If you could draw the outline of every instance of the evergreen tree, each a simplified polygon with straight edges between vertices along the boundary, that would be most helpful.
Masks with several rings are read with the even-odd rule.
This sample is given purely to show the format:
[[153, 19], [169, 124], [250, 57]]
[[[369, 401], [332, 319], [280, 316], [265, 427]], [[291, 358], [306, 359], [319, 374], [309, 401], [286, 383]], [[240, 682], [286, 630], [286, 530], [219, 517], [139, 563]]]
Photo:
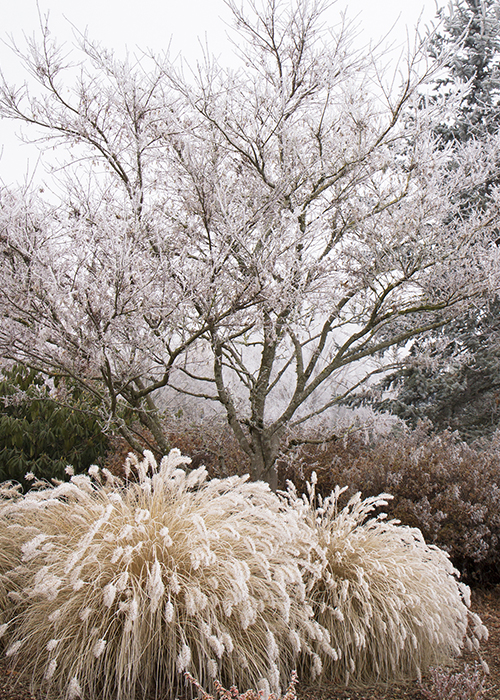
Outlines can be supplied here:
[[[385, 378], [377, 388], [368, 395], [363, 396], [363, 401], [369, 399], [374, 408], [396, 414], [414, 428], [420, 420], [430, 420], [436, 431], [457, 430], [463, 439], [469, 442], [492, 434], [497, 430], [500, 420], [500, 301], [498, 297], [486, 307], [468, 315], [429, 337], [424, 338], [414, 343], [403, 367]], [[391, 394], [389, 398], [383, 396], [388, 390]]]
[[[437, 431], [449, 428], [459, 431], [463, 439], [470, 440], [489, 435], [497, 429], [500, 419], [500, 299], [486, 302], [455, 322], [414, 341], [402, 367], [387, 377], [374, 389], [357, 398], [356, 403], [367, 402], [379, 410], [389, 410], [414, 426], [420, 419], [430, 419]], [[431, 99], [450, 94], [461, 86], [468, 88], [452, 119], [439, 125], [435, 131], [442, 147], [481, 139], [497, 133], [500, 125], [500, 0], [454, 0], [446, 14], [443, 9], [437, 11], [442, 27], [431, 37], [429, 53], [432, 57], [443, 60], [444, 72], [434, 84]], [[461, 216], [467, 218], [468, 212], [477, 205], [487, 211], [494, 189], [500, 185], [497, 179], [492, 179], [461, 194]], [[495, 243], [500, 244], [500, 231], [496, 228]]]
[[435, 130], [444, 142], [465, 142], [472, 138], [481, 138], [487, 134], [496, 134], [500, 123], [500, 0], [455, 0], [446, 16], [442, 8], [437, 13], [442, 22], [442, 29], [434, 34], [429, 44], [429, 53], [433, 58], [444, 59], [445, 73], [434, 83], [434, 95], [441, 93], [449, 94], [461, 83], [469, 87], [451, 123], [443, 123]]

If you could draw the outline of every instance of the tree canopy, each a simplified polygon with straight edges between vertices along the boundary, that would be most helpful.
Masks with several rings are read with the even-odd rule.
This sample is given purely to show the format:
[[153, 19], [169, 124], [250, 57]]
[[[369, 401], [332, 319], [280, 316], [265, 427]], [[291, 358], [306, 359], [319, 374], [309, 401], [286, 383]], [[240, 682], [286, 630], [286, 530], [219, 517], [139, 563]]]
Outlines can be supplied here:
[[[273, 479], [273, 465], [289, 430], [336, 404], [375, 368], [366, 361], [464, 313], [475, 298], [498, 288], [497, 250], [491, 244], [498, 194], [492, 186], [488, 211], [479, 206], [461, 215], [460, 194], [497, 177], [498, 143], [495, 136], [450, 147], [436, 143], [436, 129], [444, 114], [457, 109], [456, 97], [423, 100], [422, 89], [438, 66], [422, 67], [425, 49], [400, 66], [397, 89], [382, 74], [373, 56], [354, 51], [347, 28], [334, 33], [321, 25], [325, 2], [265, 0], [240, 7], [230, 0], [240, 57], [237, 68], [226, 68], [210, 56], [192, 72], [164, 56], [120, 59], [83, 36], [76, 56], [67, 57], [44, 26], [40, 43], [32, 42], [20, 54], [28, 72], [26, 84], [12, 87], [5, 76], [0, 93], [0, 115], [31, 126], [35, 137], [58, 148], [66, 165], [50, 180], [50, 194], [3, 190], [0, 194], [2, 282], [0, 289], [0, 354], [37, 370], [75, 380], [99, 402], [103, 424], [121, 431], [133, 445], [134, 436], [122, 417], [125, 405], [147, 428], [159, 452], [169, 449], [162, 425], [166, 389], [221, 405], [242, 448], [250, 456], [253, 478]], [[345, 369], [355, 368], [355, 380], [346, 380]]]
[[[498, 297], [478, 299], [469, 310], [450, 324], [415, 341], [399, 370], [385, 378], [378, 388], [361, 398], [379, 409], [389, 410], [413, 425], [422, 419], [429, 419], [437, 431], [448, 428], [459, 431], [461, 437], [469, 441], [490, 435], [497, 430], [499, 423], [500, 354], [498, 316], [500, 301]], [[497, 139], [500, 122], [500, 6], [496, 0], [455, 0], [447, 13], [439, 12], [442, 23], [441, 29], [433, 35], [429, 49], [435, 58], [444, 57], [443, 73], [432, 85], [434, 99], [461, 91], [461, 97], [452, 119], [443, 120], [435, 129], [440, 147], [450, 146], [459, 150], [464, 143], [486, 143], [491, 136]], [[492, 172], [492, 177], [472, 184], [460, 194], [460, 217], [466, 221], [469, 212], [481, 207], [494, 218], [496, 214], [495, 199], [498, 177]], [[491, 233], [496, 245], [500, 243], [498, 223]]]

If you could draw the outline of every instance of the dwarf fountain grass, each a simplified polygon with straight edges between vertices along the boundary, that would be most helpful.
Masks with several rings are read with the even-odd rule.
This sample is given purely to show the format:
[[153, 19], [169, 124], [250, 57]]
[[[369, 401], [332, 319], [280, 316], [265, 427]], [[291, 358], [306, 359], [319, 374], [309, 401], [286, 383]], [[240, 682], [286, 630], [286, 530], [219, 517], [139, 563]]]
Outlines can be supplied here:
[[343, 682], [414, 676], [460, 652], [463, 644], [477, 645], [486, 631], [479, 618], [468, 611], [468, 589], [460, 584], [446, 554], [426, 545], [419, 532], [372, 515], [375, 508], [387, 503], [387, 495], [362, 500], [358, 493], [341, 511], [337, 503], [343, 489], [336, 489], [328, 499], [316, 498], [313, 481], [306, 496], [299, 497], [292, 486], [278, 497], [263, 483], [250, 483], [243, 477], [207, 480], [204, 468], [188, 473], [179, 467], [188, 461], [175, 449], [158, 466], [149, 452], [141, 462], [130, 456], [125, 467], [137, 471], [137, 481], [123, 481], [98, 468], [53, 486], [41, 482], [23, 496], [11, 484], [0, 488], [0, 537], [9, 553], [0, 563], [1, 582], [8, 600], [0, 630], [6, 641], [6, 654], [31, 676], [35, 688], [42, 685], [70, 699], [78, 697], [126, 698], [175, 690], [184, 671], [191, 671], [206, 686], [217, 689], [217, 681], [255, 687], [262, 682], [275, 691], [297, 665], [303, 673]]
[[460, 583], [447, 555], [441, 549], [426, 545], [420, 531], [402, 526], [396, 521], [386, 522], [383, 514], [373, 518], [374, 509], [387, 504], [387, 494], [362, 500], [357, 493], [342, 510], [338, 509], [338, 500], [344, 489], [337, 488], [327, 499], [316, 498], [313, 477], [306, 496], [299, 497], [291, 484], [286, 495], [291, 506], [301, 512], [311, 528], [315, 529], [324, 559], [322, 576], [311, 581], [309, 598], [314, 608], [316, 621], [328, 630], [332, 647], [336, 650], [337, 658], [330, 656], [321, 658], [323, 676], [338, 682], [392, 680], [402, 677], [419, 677], [422, 671], [460, 654], [464, 645], [479, 647], [479, 640], [487, 636], [487, 631], [478, 616], [469, 611], [468, 588]]
[[314, 552], [315, 540], [300, 513], [286, 506], [263, 482], [250, 483], [243, 477], [207, 480], [204, 468], [188, 473], [178, 467], [188, 461], [175, 449], [158, 466], [149, 452], [141, 463], [130, 456], [126, 467], [137, 470], [138, 482], [125, 482], [97, 469], [53, 487], [43, 484], [5, 506], [0, 514], [3, 531], [15, 531], [19, 539], [20, 563], [7, 575], [11, 588], [11, 619], [5, 632], [8, 656], [19, 657], [23, 672], [30, 674], [35, 688], [44, 684], [66, 697], [130, 698], [148, 693], [173, 692], [181, 673], [190, 669], [202, 683], [212, 686], [215, 677], [241, 685], [255, 685], [264, 677], [275, 692], [294, 667], [298, 656], [318, 647], [326, 657], [331, 651], [326, 631], [313, 619], [304, 584], [304, 571], [312, 581], [321, 574], [321, 558]]

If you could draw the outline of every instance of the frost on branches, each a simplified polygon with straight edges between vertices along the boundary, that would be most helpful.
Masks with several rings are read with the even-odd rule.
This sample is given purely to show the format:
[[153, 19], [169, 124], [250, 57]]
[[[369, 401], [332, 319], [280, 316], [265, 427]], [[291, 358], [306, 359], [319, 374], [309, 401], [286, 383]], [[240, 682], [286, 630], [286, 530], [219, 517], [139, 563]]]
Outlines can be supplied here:
[[2, 277], [0, 288], [0, 354], [48, 373], [73, 377], [99, 400], [102, 423], [135, 441], [122, 416], [125, 406], [149, 430], [161, 452], [169, 449], [159, 415], [164, 387], [220, 404], [241, 446], [251, 460], [252, 477], [273, 481], [273, 466], [287, 429], [332, 406], [354, 387], [341, 381], [345, 367], [356, 367], [356, 384], [374, 369], [365, 360], [461, 314], [474, 297], [488, 294], [498, 284], [497, 255], [490, 244], [499, 197], [495, 189], [488, 211], [469, 212], [465, 222], [458, 214], [461, 193], [492, 179], [499, 156], [498, 138], [490, 137], [452, 149], [435, 148], [434, 126], [452, 117], [461, 96], [426, 105], [419, 87], [429, 81], [434, 66], [422, 67], [425, 50], [407, 59], [391, 89], [373, 57], [352, 52], [348, 27], [332, 32], [322, 26], [322, 1], [248, 3], [248, 13], [230, 0], [240, 66], [230, 70], [211, 57], [192, 76], [163, 56], [121, 61], [84, 37], [69, 61], [43, 26], [41, 40], [18, 52], [29, 73], [29, 85], [12, 87], [6, 75], [0, 94], [0, 115], [28, 125], [34, 138], [56, 146], [68, 166], [50, 179], [50, 197], [4, 190], [0, 194]]

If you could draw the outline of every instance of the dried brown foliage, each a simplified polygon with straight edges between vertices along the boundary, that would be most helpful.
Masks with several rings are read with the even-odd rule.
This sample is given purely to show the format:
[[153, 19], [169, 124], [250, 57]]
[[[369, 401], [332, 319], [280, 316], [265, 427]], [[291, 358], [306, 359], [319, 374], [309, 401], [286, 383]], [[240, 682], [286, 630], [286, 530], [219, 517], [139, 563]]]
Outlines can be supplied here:
[[[226, 422], [220, 419], [214, 418], [196, 422], [183, 417], [166, 419], [163, 425], [170, 447], [179, 449], [183, 455], [189, 456], [191, 460], [190, 468], [194, 469], [201, 465], [206, 467], [210, 478], [222, 478], [236, 474], [241, 475], [249, 473], [249, 458], [241, 449], [231, 429]], [[113, 474], [123, 477], [123, 465], [128, 454], [134, 452], [124, 438], [115, 436], [111, 440], [111, 448], [106, 457], [105, 465]], [[151, 435], [144, 429], [136, 424], [134, 429], [138, 442], [146, 449], [151, 449], [159, 460], [163, 455]], [[136, 456], [141, 456], [136, 451]]]
[[292, 480], [300, 491], [314, 470], [317, 474], [319, 492], [327, 496], [336, 485], [348, 485], [345, 498], [360, 490], [365, 498], [387, 491], [395, 497], [386, 508], [389, 517], [399, 519], [406, 525], [419, 528], [428, 543], [437, 545], [448, 552], [454, 564], [469, 583], [493, 584], [500, 582], [500, 446], [495, 441], [471, 446], [460, 441], [454, 433], [446, 432], [431, 436], [423, 425], [413, 431], [401, 431], [366, 443], [359, 434], [352, 434], [336, 441], [319, 445], [303, 445], [281, 461], [282, 478]]

